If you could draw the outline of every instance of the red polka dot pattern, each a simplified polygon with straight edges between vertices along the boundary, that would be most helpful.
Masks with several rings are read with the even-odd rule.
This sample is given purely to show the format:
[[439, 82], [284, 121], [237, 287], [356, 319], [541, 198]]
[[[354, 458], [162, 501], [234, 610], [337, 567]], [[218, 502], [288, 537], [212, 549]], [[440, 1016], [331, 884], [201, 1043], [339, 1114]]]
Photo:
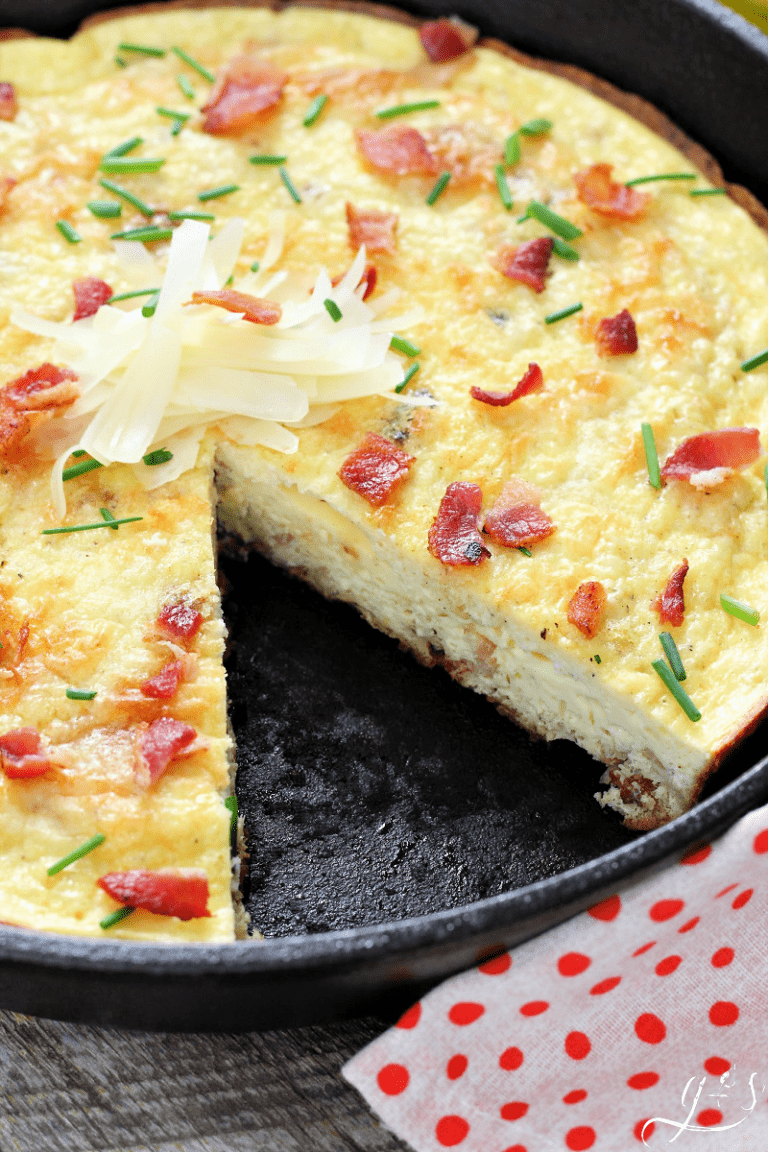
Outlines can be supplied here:
[[753, 842], [753, 849], [755, 853], [760, 854], [768, 853], [768, 829], [765, 829], [756, 836]]
[[751, 888], [740, 893], [732, 902], [732, 907], [737, 910], [745, 906], [751, 898], [754, 890]]
[[642, 1143], [643, 1141], [647, 1142], [653, 1134], [655, 1128], [655, 1124], [647, 1118], [642, 1120], [638, 1121], [633, 1130], [634, 1138]]
[[688, 932], [694, 929], [700, 921], [700, 917], [696, 916], [682, 925], [678, 930], [678, 933], [683, 934]]
[[738, 883], [732, 883], [720, 891], [716, 894], [715, 899], [719, 899], [733, 890], [738, 887]]
[[566, 1135], [565, 1140], [566, 1147], [573, 1152], [585, 1152], [593, 1146], [596, 1139], [596, 1134], [593, 1128], [589, 1126], [581, 1126], [570, 1129]]
[[654, 1072], [643, 1072], [630, 1077], [627, 1081], [627, 1085], [631, 1088], [635, 1090], [641, 1091], [652, 1087], [659, 1082], [660, 1077], [658, 1073]]
[[416, 1003], [404, 1013], [396, 1023], [396, 1027], [407, 1030], [415, 1028], [421, 1018], [422, 1010], [420, 1003]]
[[449, 1080], [454, 1081], [461, 1077], [468, 1067], [468, 1060], [466, 1056], [462, 1054], [455, 1054], [448, 1062], [446, 1068], [446, 1074]]
[[711, 845], [705, 844], [703, 846], [689, 850], [680, 860], [680, 865], [695, 865], [701, 863], [711, 855], [712, 851]]
[[527, 1148], [521, 1144], [516, 1144], [504, 1150], [504, 1152], [528, 1152]]
[[739, 1009], [733, 1002], [727, 1001], [718, 1001], [709, 1009], [709, 1019], [712, 1024], [719, 1027], [731, 1026], [735, 1023], [739, 1016]]
[[[602, 901], [588, 909], [588, 914], [594, 918], [606, 922], [614, 920], [619, 914], [621, 910], [621, 903], [619, 895], [614, 895]], [[768, 846], [765, 850], [768, 851]]]
[[677, 955], [672, 955], [665, 958], [658, 963], [655, 968], [656, 974], [660, 976], [667, 976], [673, 973], [679, 966], [682, 962], [682, 958]]
[[528, 1002], [520, 1007], [520, 1012], [523, 1016], [530, 1017], [537, 1016], [547, 1011], [550, 1006], [547, 1001], [539, 1000]]
[[563, 1097], [563, 1102], [567, 1105], [573, 1105], [581, 1102], [586, 1099], [588, 1094], [586, 1090], [575, 1090], [570, 1092]]
[[727, 966], [733, 961], [735, 953], [733, 949], [729, 947], [723, 947], [715, 952], [711, 958], [711, 963], [714, 967], [719, 968]]
[[530, 1106], [526, 1103], [521, 1101], [514, 1101], [505, 1104], [501, 1107], [500, 1112], [501, 1118], [508, 1121], [515, 1121], [525, 1116]]
[[696, 1118], [696, 1122], [700, 1125], [706, 1127], [713, 1127], [720, 1124], [723, 1119], [723, 1114], [719, 1109], [710, 1108], [702, 1111]]
[[562, 956], [558, 959], [557, 966], [558, 970], [562, 976], [569, 977], [573, 977], [582, 973], [591, 965], [592, 961], [590, 957], [581, 953], [571, 952]]
[[409, 1073], [406, 1067], [400, 1064], [391, 1063], [385, 1066], [378, 1072], [377, 1082], [382, 1092], [391, 1096], [399, 1095], [406, 1089], [409, 1083]]
[[636, 950], [632, 955], [635, 957], [639, 956], [645, 953], [655, 946], [656, 941], [652, 941], [643, 945]]
[[704, 1068], [709, 1074], [718, 1077], [722, 1075], [731, 1068], [731, 1063], [724, 1059], [717, 1057], [711, 1057], [704, 1062]]
[[512, 1071], [516, 1070], [523, 1064], [524, 1058], [523, 1052], [517, 1047], [513, 1046], [506, 1049], [499, 1058], [499, 1064], [501, 1068], [507, 1071]]
[[490, 976], [503, 974], [511, 968], [512, 960], [509, 954], [505, 953], [500, 956], [494, 958], [479, 965], [479, 971], [484, 974]]
[[574, 1060], [583, 1060], [588, 1056], [591, 1050], [591, 1043], [589, 1039], [583, 1032], [577, 1031], [572, 1031], [565, 1037], [565, 1050], [568, 1056]]
[[666, 1037], [666, 1029], [665, 1025], [659, 1017], [651, 1013], [644, 1013], [636, 1019], [634, 1027], [636, 1034], [641, 1041], [650, 1044], [657, 1044], [663, 1041]]
[[684, 901], [679, 899], [669, 899], [656, 902], [650, 909], [649, 914], [652, 921], [659, 922], [663, 922], [668, 920], [679, 914], [682, 910], [684, 906]]
[[470, 1125], [463, 1117], [456, 1115], [445, 1115], [435, 1125], [435, 1135], [439, 1144], [445, 1147], [454, 1147], [464, 1141], [470, 1130]]
[[458, 1026], [466, 1026], [472, 1024], [482, 1016], [485, 1011], [484, 1005], [474, 1002], [467, 1002], [455, 1003], [450, 1009], [448, 1015], [451, 1022]]
[[593, 986], [590, 990], [590, 994], [595, 996], [599, 995], [603, 995], [617, 987], [621, 982], [622, 977], [619, 976], [606, 979]]

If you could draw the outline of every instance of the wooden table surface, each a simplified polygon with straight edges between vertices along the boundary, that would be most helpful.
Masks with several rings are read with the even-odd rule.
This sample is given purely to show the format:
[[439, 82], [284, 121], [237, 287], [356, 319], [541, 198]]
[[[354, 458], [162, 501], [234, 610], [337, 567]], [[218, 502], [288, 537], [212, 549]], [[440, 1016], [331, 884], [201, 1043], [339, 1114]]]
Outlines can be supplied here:
[[338, 1074], [343, 1063], [387, 1026], [383, 1020], [367, 1019], [281, 1032], [212, 1035], [129, 1032], [88, 1027], [0, 1012], [0, 1149], [4, 1152], [263, 1152], [400, 1152], [408, 1147], [380, 1126], [360, 1097]]

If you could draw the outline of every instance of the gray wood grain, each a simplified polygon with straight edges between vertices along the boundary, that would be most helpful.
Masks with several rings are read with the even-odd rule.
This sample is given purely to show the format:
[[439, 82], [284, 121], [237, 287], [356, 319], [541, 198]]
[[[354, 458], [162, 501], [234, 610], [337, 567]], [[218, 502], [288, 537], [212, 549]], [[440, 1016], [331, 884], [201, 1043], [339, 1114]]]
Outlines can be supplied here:
[[118, 1031], [43, 1020], [0, 1011], [0, 1149], [4, 1152], [400, 1152], [407, 1147], [379, 1124], [360, 1097], [339, 1075], [341, 1064], [386, 1027], [382, 1021], [369, 1019], [262, 1034], [179, 1034]]

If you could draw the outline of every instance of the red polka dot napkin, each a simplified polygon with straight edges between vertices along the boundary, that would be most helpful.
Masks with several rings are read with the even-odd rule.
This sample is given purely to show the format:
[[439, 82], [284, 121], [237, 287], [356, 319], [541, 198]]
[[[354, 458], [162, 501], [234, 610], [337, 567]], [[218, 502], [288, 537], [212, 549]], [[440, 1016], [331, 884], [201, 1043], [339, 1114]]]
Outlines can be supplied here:
[[514, 950], [444, 983], [405, 1013], [396, 1026], [349, 1061], [342, 1072], [392, 1130], [420, 1152], [457, 1148], [461, 1152], [615, 1152], [667, 1146], [713, 1152], [768, 1152], [768, 806], [748, 815], [715, 844], [697, 848], [657, 876], [602, 901], [585, 913]]

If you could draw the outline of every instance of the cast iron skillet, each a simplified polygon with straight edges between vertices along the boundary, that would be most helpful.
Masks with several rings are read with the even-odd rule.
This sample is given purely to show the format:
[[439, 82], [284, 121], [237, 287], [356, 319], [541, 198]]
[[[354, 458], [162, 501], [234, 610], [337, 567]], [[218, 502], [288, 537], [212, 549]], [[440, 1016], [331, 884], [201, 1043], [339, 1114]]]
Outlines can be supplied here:
[[[768, 763], [763, 730], [744, 744], [695, 810], [659, 831], [635, 837], [592, 800], [601, 767], [569, 743], [535, 744], [478, 697], [456, 686], [441, 670], [424, 670], [345, 606], [328, 603], [259, 559], [221, 559], [230, 629], [228, 664], [232, 717], [238, 741], [238, 791], [253, 850], [246, 900], [253, 919], [270, 939], [226, 945], [170, 946], [65, 937], [0, 927], [0, 1006], [52, 1017], [140, 1028], [241, 1030], [305, 1023], [370, 1009], [395, 1012], [436, 981], [548, 928], [670, 860], [690, 845], [716, 834], [768, 796]], [[604, 0], [465, 1], [452, 7], [484, 31], [533, 54], [568, 60], [650, 99], [715, 154], [728, 176], [767, 199], [768, 38], [712, 0], [637, 0], [631, 7]], [[3, 0], [2, 19], [47, 34], [69, 34], [78, 18], [108, 4], [71, 0], [43, 8], [30, 0]], [[438, 15], [445, 0], [418, 0], [409, 6], [416, 15]]]

